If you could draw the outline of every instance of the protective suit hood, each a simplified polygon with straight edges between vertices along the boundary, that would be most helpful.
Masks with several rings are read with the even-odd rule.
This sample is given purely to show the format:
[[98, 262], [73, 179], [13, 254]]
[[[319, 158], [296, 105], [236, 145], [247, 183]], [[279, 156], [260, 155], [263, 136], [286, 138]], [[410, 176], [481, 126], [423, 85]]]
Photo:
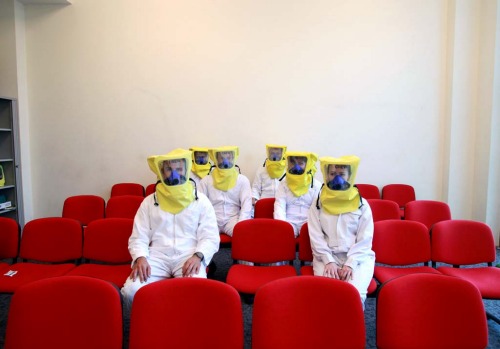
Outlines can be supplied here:
[[295, 196], [299, 197], [307, 193], [313, 182], [313, 178], [316, 171], [316, 162], [318, 158], [317, 154], [309, 152], [287, 152], [286, 156], [287, 166], [287, 172], [286, 176], [287, 180], [287, 184], [289, 188]]
[[213, 183], [215, 188], [223, 191], [227, 191], [231, 189], [235, 186], [239, 172], [236, 168], [236, 163], [239, 153], [239, 148], [235, 146], [225, 146], [216, 148], [209, 149], [210, 158], [214, 164], [214, 167], [211, 174], [213, 178]]
[[320, 166], [323, 176], [325, 184], [320, 194], [320, 200], [323, 208], [327, 213], [335, 215], [343, 213], [352, 212], [358, 209], [360, 205], [360, 196], [358, 190], [354, 185], [360, 158], [352, 155], [338, 158], [328, 157], [322, 157], [320, 160]]
[[266, 151], [267, 157], [265, 162], [265, 166], [268, 173], [270, 177], [274, 179], [282, 177], [285, 171], [286, 165], [286, 159], [285, 155], [287, 147], [282, 145], [268, 144], [266, 146]]
[[174, 214], [179, 213], [191, 203], [194, 199], [193, 187], [189, 180], [189, 176], [191, 169], [191, 160], [192, 156], [190, 151], [182, 149], [176, 149], [165, 155], [150, 156], [147, 160], [150, 168], [157, 176], [160, 182], [156, 186], [155, 193], [158, 204], [162, 210]]
[[208, 148], [198, 147], [193, 147], [188, 150], [192, 151], [192, 172], [196, 174], [198, 177], [203, 178], [210, 172], [211, 165], [209, 159]]

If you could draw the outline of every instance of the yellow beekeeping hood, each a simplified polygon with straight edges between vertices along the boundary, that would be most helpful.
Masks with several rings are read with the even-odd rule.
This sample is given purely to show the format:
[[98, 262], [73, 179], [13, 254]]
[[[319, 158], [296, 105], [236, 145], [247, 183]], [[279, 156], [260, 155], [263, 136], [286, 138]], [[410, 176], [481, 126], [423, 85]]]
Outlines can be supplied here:
[[191, 162], [192, 156], [190, 151], [182, 149], [176, 149], [165, 155], [150, 156], [147, 160], [150, 168], [157, 176], [160, 182], [156, 187], [155, 194], [160, 207], [164, 211], [174, 214], [181, 212], [185, 208], [194, 200], [193, 186], [189, 180], [189, 176], [191, 168]]
[[308, 192], [309, 188], [312, 187], [314, 174], [316, 173], [316, 162], [318, 157], [315, 153], [307, 152], [286, 152], [287, 172], [286, 176], [287, 180], [287, 185], [294, 195], [298, 197], [303, 195]]
[[239, 148], [235, 146], [226, 146], [222, 147], [209, 149], [210, 158], [215, 166], [211, 174], [213, 177], [213, 183], [215, 188], [226, 192], [235, 186], [239, 172], [236, 168], [236, 161], [239, 154]]
[[282, 177], [285, 171], [286, 165], [286, 160], [285, 155], [287, 147], [282, 145], [268, 144], [266, 146], [266, 151], [267, 157], [265, 162], [265, 166], [268, 173], [270, 177], [274, 179]]
[[198, 177], [203, 178], [210, 172], [211, 165], [209, 161], [208, 148], [197, 147], [193, 147], [189, 149], [192, 151], [192, 172], [196, 174]]
[[344, 156], [339, 158], [327, 157], [320, 158], [320, 166], [323, 176], [325, 184], [320, 195], [320, 200], [323, 208], [327, 213], [337, 215], [343, 213], [352, 212], [358, 209], [360, 205], [360, 198], [358, 190], [354, 185], [360, 159], [356, 156]]

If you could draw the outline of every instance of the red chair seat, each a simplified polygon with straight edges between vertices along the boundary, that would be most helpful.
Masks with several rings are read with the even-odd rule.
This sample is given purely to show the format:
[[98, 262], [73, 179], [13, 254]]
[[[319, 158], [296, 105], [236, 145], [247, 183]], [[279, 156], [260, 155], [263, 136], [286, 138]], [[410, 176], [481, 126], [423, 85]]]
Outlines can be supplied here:
[[231, 267], [228, 273], [226, 282], [236, 288], [239, 292], [251, 294], [255, 294], [260, 287], [269, 282], [277, 279], [286, 277], [297, 276], [295, 268], [291, 265], [277, 266], [256, 266], [240, 265], [238, 264]]
[[443, 266], [436, 269], [443, 274], [458, 277], [467, 280], [476, 286], [479, 290], [483, 298], [494, 299], [500, 299], [500, 289], [498, 285], [500, 281], [500, 268], [494, 267], [468, 268], [456, 268]]
[[309, 265], [305, 265], [300, 268], [300, 274], [303, 275], [310, 275], [310, 276], [314, 275], [313, 268], [313, 267]]
[[0, 275], [0, 293], [14, 293], [19, 287], [31, 282], [51, 277], [63, 276], [64, 275], [76, 267], [74, 264], [67, 263], [63, 264], [49, 264], [27, 263], [17, 263], [10, 266], [5, 270], [12, 270], [18, 272], [13, 276]]
[[434, 268], [428, 266], [408, 267], [401, 268], [381, 266], [376, 265], [374, 273], [375, 278], [381, 283], [383, 283], [397, 277], [409, 274], [419, 273], [442, 274]]
[[121, 288], [129, 276], [131, 272], [131, 268], [130, 264], [120, 265], [89, 264], [81, 264], [66, 274], [67, 275], [72, 275], [87, 276], [96, 278], [108, 281], [114, 283], [117, 287]]
[[220, 233], [220, 244], [223, 245], [231, 244], [232, 240], [232, 238], [228, 235], [224, 233]]

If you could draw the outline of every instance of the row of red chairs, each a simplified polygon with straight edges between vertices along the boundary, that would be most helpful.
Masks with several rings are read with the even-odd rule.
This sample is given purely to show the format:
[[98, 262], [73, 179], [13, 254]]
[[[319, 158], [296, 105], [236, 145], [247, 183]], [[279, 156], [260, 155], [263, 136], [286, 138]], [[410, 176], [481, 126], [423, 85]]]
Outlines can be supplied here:
[[0, 293], [13, 293], [21, 286], [36, 280], [65, 275], [78, 275], [91, 276], [109, 281], [121, 288], [130, 274], [131, 255], [128, 251], [128, 240], [132, 232], [133, 220], [124, 218], [110, 218], [97, 220], [90, 223], [84, 231], [81, 224], [77, 220], [60, 217], [35, 219], [27, 223], [23, 229], [22, 238], [17, 222], [8, 218], [0, 217], [0, 260], [12, 259], [15, 263], [0, 262]]
[[[121, 303], [118, 290], [106, 281], [86, 277], [64, 276], [34, 282], [19, 289], [11, 299], [5, 341], [5, 349], [31, 349], [42, 345], [53, 349], [72, 348], [95, 348], [120, 349], [124, 347]], [[473, 285], [461, 279], [442, 275], [416, 274], [392, 279], [380, 288], [376, 310], [376, 348], [485, 348], [488, 344], [488, 329], [481, 296]], [[255, 298], [252, 320], [252, 349], [288, 348], [292, 349], [313, 348], [366, 348], [366, 332], [363, 311], [357, 290], [351, 284], [331, 279], [305, 276], [286, 278], [271, 282], [259, 289]], [[241, 349], [244, 344], [243, 313], [239, 295], [233, 287], [218, 281], [194, 278], [181, 278], [161, 281], [146, 285], [137, 292], [131, 309], [129, 349], [150, 348], [200, 348]], [[200, 316], [203, 325], [192, 328], [193, 314]]]
[[101, 197], [96, 195], [77, 195], [66, 198], [63, 204], [62, 217], [74, 219], [78, 220], [83, 226], [87, 226], [91, 222], [98, 219], [107, 218], [129, 218], [133, 219], [139, 207], [144, 199], [144, 197], [135, 195], [129, 195], [113, 196], [109, 198], [107, 202]]

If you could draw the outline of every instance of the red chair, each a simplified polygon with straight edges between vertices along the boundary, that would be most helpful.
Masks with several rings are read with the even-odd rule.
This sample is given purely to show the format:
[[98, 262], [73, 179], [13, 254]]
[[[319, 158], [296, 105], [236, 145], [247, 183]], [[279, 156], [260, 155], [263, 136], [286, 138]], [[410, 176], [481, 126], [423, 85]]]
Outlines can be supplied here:
[[144, 198], [140, 196], [128, 195], [124, 195], [120, 196], [115, 196], [110, 198], [107, 203], [105, 213], [105, 218], [126, 218], [133, 219], [135, 216]]
[[[299, 236], [299, 246], [298, 257], [301, 265], [300, 270], [300, 275], [307, 275], [311, 276], [314, 275], [313, 266], [312, 268], [313, 255], [312, 251], [307, 222], [301, 228]], [[369, 296], [374, 295], [376, 291], [378, 286], [375, 279], [373, 277], [368, 287], [367, 294]]]
[[416, 200], [415, 190], [414, 190], [413, 186], [405, 184], [386, 184], [382, 189], [382, 199], [395, 201], [400, 207], [400, 214], [401, 218], [405, 218], [405, 206], [408, 202]]
[[417, 200], [408, 203], [405, 207], [405, 219], [408, 220], [421, 222], [427, 226], [429, 231], [435, 223], [445, 220], [452, 220], [450, 208], [447, 203], [439, 201], [421, 200]]
[[[17, 258], [19, 249], [20, 233], [20, 228], [17, 222], [13, 219], [4, 217], [0, 217], [0, 259], [3, 260], [12, 259], [13, 262], [15, 262]], [[0, 265], [0, 271], [4, 269], [9, 267], [9, 263], [5, 263], [1, 262]]]
[[155, 193], [156, 185], [156, 183], [152, 183], [152, 184], [147, 185], [145, 192], [145, 196], [149, 196], [151, 194]]
[[346, 282], [328, 278], [308, 276], [302, 276], [277, 280], [264, 285], [257, 291], [253, 309], [252, 334], [252, 349], [286, 348], [291, 349], [314, 348], [366, 348], [364, 316], [359, 294], [355, 287]]
[[224, 233], [221, 232], [219, 233], [220, 237], [220, 247], [231, 247], [232, 243], [232, 237]]
[[125, 195], [132, 195], [144, 197], [145, 195], [145, 191], [143, 185], [136, 183], [117, 183], [112, 186], [111, 191], [111, 197]]
[[367, 200], [370, 199], [381, 199], [381, 195], [378, 186], [371, 184], [356, 184], [355, 186], [357, 187], [360, 194], [363, 198]]
[[128, 250], [128, 240], [131, 235], [133, 226], [133, 220], [125, 218], [108, 218], [98, 220], [91, 222], [84, 232], [83, 255], [85, 262], [69, 272], [67, 275], [74, 275], [87, 276], [102, 279], [114, 283], [117, 287], [121, 288], [131, 273], [131, 256]]
[[63, 349], [71, 348], [76, 349], [96, 348], [121, 349], [123, 340], [122, 309], [119, 291], [111, 284], [101, 280], [86, 277], [68, 276], [64, 276], [33, 282], [18, 289], [12, 297], [9, 310], [5, 341], [5, 349], [25, 349], [40, 348]]
[[20, 250], [19, 257], [22, 261], [10, 266], [10, 269], [17, 273], [12, 276], [0, 275], [0, 293], [13, 293], [21, 286], [30, 282], [46, 278], [64, 275], [72, 269], [76, 267], [76, 262], [82, 258], [82, 245], [83, 237], [81, 224], [77, 221], [72, 219], [59, 217], [52, 218], [42, 218], [33, 220], [27, 223], [24, 228], [20, 244]]
[[64, 202], [63, 206], [62, 217], [74, 219], [78, 220], [83, 226], [87, 226], [91, 221], [104, 218], [105, 212], [105, 201], [102, 197], [94, 195], [75, 195], [67, 198]]
[[[481, 222], [466, 220], [450, 220], [436, 223], [431, 230], [432, 262], [435, 267], [438, 263], [443, 263], [453, 265], [453, 267], [444, 265], [436, 267], [438, 271], [444, 274], [461, 278], [475, 285], [481, 293], [482, 298], [500, 300], [500, 268], [491, 266], [496, 259], [496, 252], [493, 234], [489, 226]], [[500, 320], [488, 313], [489, 317], [500, 324]], [[467, 268], [460, 268], [460, 266], [467, 266]]]
[[374, 222], [391, 219], [400, 219], [401, 215], [399, 205], [395, 202], [390, 200], [374, 199], [367, 199], [368, 203], [371, 209]]
[[[136, 293], [132, 306], [130, 328], [130, 349], [157, 348], [196, 348], [243, 349], [243, 320], [241, 300], [235, 289], [224, 283], [214, 280], [198, 278], [178, 278], [155, 282], [143, 287]], [[201, 324], [199, 319], [193, 321], [193, 314], [198, 314], [202, 319]], [[190, 324], [196, 324], [193, 328]]]
[[[387, 220], [374, 223], [374, 236], [372, 246], [375, 253], [377, 262], [374, 273], [375, 279], [382, 283], [399, 276], [416, 273], [428, 273], [441, 274], [436, 270], [428, 265], [431, 258], [431, 247], [430, 238], [428, 230], [424, 224], [417, 222], [397, 219], [399, 220]], [[413, 264], [424, 264], [419, 266], [412, 266]]]
[[275, 198], [263, 198], [258, 200], [257, 199], [254, 210], [254, 218], [268, 218], [272, 219], [274, 218], [273, 213], [274, 215], [274, 204]]
[[484, 311], [484, 306], [479, 291], [470, 283], [461, 279], [443, 275], [425, 274], [412, 274], [393, 279], [382, 285], [377, 296], [376, 315], [376, 344], [378, 349], [420, 348], [432, 349], [455, 348], [486, 348], [488, 344], [488, 328]]
[[[232, 257], [234, 261], [245, 261], [250, 262], [254, 265], [238, 264], [234, 264], [229, 268], [226, 283], [236, 288], [238, 292], [248, 295], [254, 295], [261, 286], [271, 281], [285, 277], [296, 276], [297, 274], [293, 264], [296, 249], [293, 228], [288, 222], [271, 219], [260, 218], [241, 221], [235, 225], [232, 240]], [[285, 263], [285, 265], [272, 265], [270, 264]]]

